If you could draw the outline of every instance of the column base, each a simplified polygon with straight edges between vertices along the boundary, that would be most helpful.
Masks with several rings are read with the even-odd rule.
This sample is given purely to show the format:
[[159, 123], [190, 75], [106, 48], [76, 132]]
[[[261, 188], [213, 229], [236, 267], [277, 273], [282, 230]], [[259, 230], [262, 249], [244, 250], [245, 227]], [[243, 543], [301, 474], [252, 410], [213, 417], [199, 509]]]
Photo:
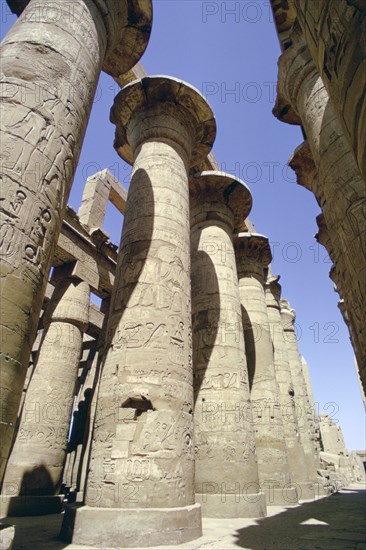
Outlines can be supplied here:
[[196, 493], [196, 502], [200, 504], [202, 508], [202, 517], [213, 518], [256, 518], [265, 517], [267, 513], [266, 508], [266, 498], [263, 492], [242, 495], [236, 494], [206, 494]]
[[265, 492], [267, 506], [282, 506], [286, 507], [297, 506], [299, 501], [298, 492], [295, 486], [280, 488], [265, 487], [261, 489]]
[[61, 513], [63, 508], [64, 495], [26, 496], [14, 496], [0, 495], [0, 512], [1, 516], [14, 516], [18, 517], [25, 516], [32, 516], [56, 514]]
[[202, 536], [201, 506], [196, 504], [190, 506], [173, 508], [128, 509], [124, 508], [102, 508], [73, 504], [67, 506], [60, 534], [60, 538], [66, 542], [75, 544], [99, 548], [144, 547], [166, 545], [176, 545], [196, 539]]

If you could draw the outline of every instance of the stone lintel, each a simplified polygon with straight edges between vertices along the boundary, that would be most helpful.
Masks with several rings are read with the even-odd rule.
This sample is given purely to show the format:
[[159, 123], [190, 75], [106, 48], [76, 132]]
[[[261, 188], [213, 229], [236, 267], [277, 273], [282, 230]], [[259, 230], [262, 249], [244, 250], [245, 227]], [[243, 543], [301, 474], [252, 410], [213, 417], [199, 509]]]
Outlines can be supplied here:
[[[226, 205], [231, 211], [233, 215], [234, 227], [237, 231], [242, 226], [243, 222], [247, 217], [252, 207], [252, 197], [249, 189], [243, 181], [227, 173], [216, 171], [205, 171], [194, 174], [190, 179], [190, 194], [203, 203], [212, 200], [213, 206], [212, 213], [215, 209], [214, 203], [219, 201]], [[202, 216], [207, 219], [208, 212], [203, 208]]]
[[52, 266], [57, 267], [67, 263], [79, 261], [78, 270], [78, 276], [83, 280], [89, 283], [92, 291], [101, 298], [105, 298], [109, 297], [112, 291], [116, 266], [117, 252], [116, 246], [109, 242], [97, 245], [98, 239], [93, 238], [88, 233], [84, 231], [79, 221], [75, 219], [71, 224], [68, 211], [63, 223], [62, 230], [57, 244]]
[[[111, 112], [110, 121], [117, 126], [114, 146], [120, 156], [129, 164], [133, 164], [133, 153], [126, 134], [128, 126], [135, 114], [144, 109], [151, 108], [159, 104], [167, 107], [169, 103], [176, 108], [177, 114], [181, 112], [187, 122], [191, 123], [195, 133], [195, 141], [191, 161], [191, 167], [206, 158], [212, 147], [216, 136], [216, 123], [211, 109], [203, 95], [196, 88], [183, 81], [169, 76], [157, 75], [156, 76], [144, 77], [129, 84], [123, 88], [116, 97]], [[164, 139], [164, 128], [160, 127], [156, 129], [158, 138]]]

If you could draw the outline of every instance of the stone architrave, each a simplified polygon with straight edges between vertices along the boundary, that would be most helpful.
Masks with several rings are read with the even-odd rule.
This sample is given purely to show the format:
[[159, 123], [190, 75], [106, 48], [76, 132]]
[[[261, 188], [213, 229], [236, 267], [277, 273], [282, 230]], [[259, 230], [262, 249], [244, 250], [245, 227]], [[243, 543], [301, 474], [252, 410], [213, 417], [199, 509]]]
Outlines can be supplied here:
[[44, 314], [43, 320], [45, 328], [38, 355], [35, 369], [27, 390], [17, 436], [8, 461], [4, 477], [1, 499], [2, 511], [12, 515], [36, 515], [60, 511], [61, 501], [57, 495], [60, 488], [66, 455], [68, 434], [77, 379], [84, 332], [88, 326], [90, 294], [89, 285], [77, 279], [69, 278], [63, 271]]
[[261, 488], [265, 492], [267, 505], [294, 505], [297, 501], [297, 493], [295, 487], [291, 483], [283, 423], [280, 406], [280, 394], [275, 375], [273, 346], [272, 344], [264, 288], [264, 269], [268, 267], [272, 257], [267, 237], [254, 233], [239, 233], [234, 240], [241, 303], [242, 307], [242, 318], [251, 395], [253, 423], [258, 459], [258, 469]]
[[201, 533], [201, 506], [194, 501], [193, 386], [191, 315], [189, 193], [188, 174], [190, 168], [206, 157], [215, 139], [216, 125], [212, 112], [203, 96], [194, 88], [182, 81], [166, 76], [141, 78], [128, 85], [118, 94], [111, 112], [111, 120], [117, 125], [115, 147], [122, 158], [133, 165], [117, 267], [117, 275], [112, 296], [105, 349], [105, 360], [100, 382], [84, 507], [67, 509], [62, 535], [77, 544], [100, 546], [134, 546], [173, 545], [199, 537]]
[[1, 451], [0, 480], [3, 475], [11, 444], [26, 372], [47, 283], [50, 266], [60, 231], [99, 76], [102, 69], [115, 77], [127, 71], [138, 61], [147, 44], [151, 23], [151, 0], [73, 0], [69, 2], [58, 0], [47, 3], [31, 0], [25, 7], [21, 16], [9, 31], [1, 45], [1, 146], [0, 169], [1, 204], [0, 251], [2, 262], [0, 277], [1, 293], [1, 369], [0, 382], [2, 409], [0, 428]]
[[296, 405], [297, 417], [300, 434], [300, 439], [305, 455], [309, 482], [313, 484], [313, 493], [309, 487], [307, 494], [309, 498], [315, 498], [324, 492], [318, 476], [318, 471], [320, 467], [319, 456], [315, 450], [312, 412], [309, 407], [309, 403], [307, 395], [307, 388], [302, 366], [301, 357], [299, 352], [295, 328], [296, 313], [290, 306], [287, 300], [281, 298], [280, 302], [281, 310], [281, 318], [283, 325], [284, 332], [294, 389], [294, 396]]
[[289, 360], [286, 339], [281, 318], [281, 309], [280, 305], [281, 291], [281, 286], [279, 283], [279, 276], [268, 276], [266, 284], [265, 291], [268, 316], [274, 352], [274, 357], [275, 373], [279, 388], [280, 407], [282, 415], [283, 423], [291, 480], [297, 491], [299, 499], [310, 499], [314, 497], [314, 483], [311, 482], [308, 475], [307, 464], [303, 447], [301, 442], [297, 408], [295, 396], [296, 389], [294, 383]]
[[203, 517], [260, 517], [266, 514], [265, 497], [259, 486], [256, 450], [252, 424], [248, 377], [241, 317], [241, 307], [233, 241], [233, 230], [239, 228], [250, 211], [252, 202], [250, 192], [244, 183], [227, 174], [207, 171], [197, 174], [190, 178], [191, 232], [193, 354], [195, 399], [194, 422], [196, 457], [195, 480], [197, 502], [201, 503]]
[[[324, 84], [310, 54], [300, 28], [296, 24], [290, 36], [291, 44], [282, 54], [279, 59], [278, 90], [276, 105], [273, 111], [276, 117], [285, 122], [293, 123], [292, 117], [288, 118], [290, 109], [298, 115], [307, 137], [307, 141], [316, 170], [316, 177], [310, 176], [311, 181], [307, 186], [314, 194], [321, 208], [328, 229], [332, 256], [337, 274], [337, 286], [344, 301], [349, 316], [350, 330], [364, 388], [366, 388], [366, 302], [366, 226], [365, 219], [366, 197], [366, 186], [354, 156], [354, 152], [350, 146]], [[300, 182], [302, 186], [307, 166], [303, 167], [304, 161], [308, 164], [308, 155], [304, 155], [304, 147], [300, 147], [295, 153], [290, 162], [296, 173], [300, 173]]]

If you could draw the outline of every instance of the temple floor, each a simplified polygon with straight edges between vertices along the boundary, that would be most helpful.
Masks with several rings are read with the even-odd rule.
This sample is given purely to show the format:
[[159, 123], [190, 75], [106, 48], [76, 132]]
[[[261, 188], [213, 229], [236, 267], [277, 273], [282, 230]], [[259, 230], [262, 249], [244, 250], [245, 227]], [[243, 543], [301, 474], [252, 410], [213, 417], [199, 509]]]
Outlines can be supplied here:
[[[203, 535], [200, 539], [174, 547], [187, 550], [207, 550], [211, 549], [222, 550], [240, 548], [255, 550], [314, 550], [318, 549], [331, 550], [366, 550], [366, 485], [358, 483], [341, 490], [333, 495], [309, 502], [305, 502], [296, 507], [286, 508], [274, 506], [268, 508], [268, 517], [257, 520], [233, 519], [203, 519]], [[74, 550], [91, 548], [60, 542], [57, 538], [62, 520], [62, 515], [15, 518], [3, 518], [2, 523], [15, 526], [15, 537], [12, 550]], [[161, 546], [154, 549], [169, 550], [173, 547]], [[107, 546], [99, 550], [108, 550]]]

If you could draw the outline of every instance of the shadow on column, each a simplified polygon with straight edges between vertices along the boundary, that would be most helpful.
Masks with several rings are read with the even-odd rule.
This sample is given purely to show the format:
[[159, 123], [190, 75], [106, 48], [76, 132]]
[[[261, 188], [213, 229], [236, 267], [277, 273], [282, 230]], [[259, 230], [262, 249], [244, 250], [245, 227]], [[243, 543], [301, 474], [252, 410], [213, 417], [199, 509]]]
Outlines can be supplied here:
[[[121, 248], [125, 240], [123, 231], [121, 238], [114, 285], [114, 289], [105, 330], [105, 339], [99, 353], [93, 392], [98, 392], [99, 383], [103, 374], [103, 368], [107, 353], [112, 344], [125, 310], [139, 281], [148, 256], [154, 229], [155, 200], [152, 185], [149, 177], [145, 170], [137, 169], [131, 179], [127, 200], [124, 222], [124, 227], [131, 233], [131, 227], [136, 227], [133, 231], [137, 233], [140, 240], [133, 241], [133, 237], [128, 240], [133, 243]], [[84, 442], [80, 465], [82, 469], [83, 460], [90, 462], [93, 443], [90, 448], [88, 457], [85, 457], [86, 447]], [[80, 488], [85, 494], [88, 483], [88, 475], [86, 475], [85, 486]], [[144, 323], [144, 319], [139, 319], [137, 310], [135, 323]], [[88, 426], [91, 421], [89, 407]], [[140, 224], [136, 230], [137, 223]], [[68, 525], [69, 530], [72, 525]], [[141, 237], [143, 232], [143, 240]], [[79, 471], [81, 476], [81, 468]]]
[[197, 285], [196, 290], [197, 294], [202, 291], [206, 296], [211, 298], [209, 304], [206, 309], [195, 312], [194, 300], [192, 300], [192, 313], [193, 365], [194, 391], [194, 404], [196, 404], [197, 397], [201, 388], [212, 353], [218, 333], [220, 317], [220, 307], [221, 309], [219, 286], [215, 266], [207, 252], [203, 251], [192, 251], [192, 257], [199, 266], [205, 266], [201, 281]]
[[246, 310], [242, 304], [241, 308], [242, 320], [244, 337], [246, 357], [247, 359], [248, 379], [249, 381], [249, 390], [251, 392], [255, 373], [256, 359], [256, 348], [255, 343], [258, 336], [255, 332], [249, 316]]

